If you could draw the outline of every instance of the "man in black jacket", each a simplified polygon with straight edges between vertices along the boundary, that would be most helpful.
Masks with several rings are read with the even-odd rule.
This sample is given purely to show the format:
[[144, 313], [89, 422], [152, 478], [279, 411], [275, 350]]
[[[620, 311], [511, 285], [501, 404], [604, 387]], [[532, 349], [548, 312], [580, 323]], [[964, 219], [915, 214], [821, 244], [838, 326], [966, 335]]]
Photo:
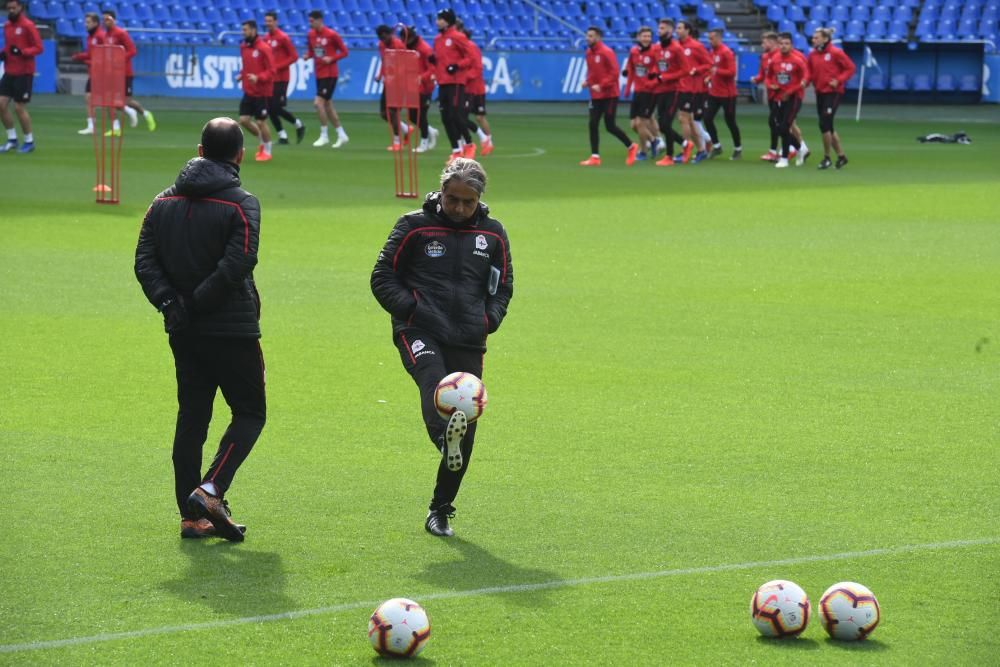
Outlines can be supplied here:
[[380, 305], [391, 314], [394, 341], [400, 353], [403, 365], [419, 387], [423, 420], [431, 440], [443, 455], [437, 471], [437, 480], [424, 528], [437, 537], [454, 535], [448, 521], [454, 514], [453, 503], [471, 458], [477, 423], [466, 424], [464, 412], [456, 411], [447, 422], [439, 416], [434, 403], [434, 390], [441, 379], [451, 372], [464, 371], [481, 378], [487, 335], [497, 330], [504, 319], [513, 291], [513, 274], [509, 244], [503, 224], [489, 216], [489, 209], [479, 200], [486, 186], [486, 175], [478, 162], [458, 157], [447, 166], [441, 176], [441, 191], [428, 194], [422, 209], [403, 215], [397, 222], [377, 260], [371, 279], [371, 288]]
[[[232, 521], [224, 495], [263, 429], [266, 414], [264, 364], [259, 342], [260, 303], [252, 273], [256, 264], [260, 224], [259, 200], [240, 187], [239, 167], [244, 155], [242, 131], [232, 118], [216, 118], [204, 125], [198, 157], [188, 162], [172, 186], [155, 197], [145, 216], [136, 249], [135, 272], [148, 300], [162, 313], [175, 361], [179, 405], [173, 449], [176, 501], [181, 514], [181, 537], [219, 536], [232, 541], [243, 541], [245, 528]], [[201, 476], [202, 449], [207, 436], [216, 391], [220, 388], [233, 414], [210, 469]]]

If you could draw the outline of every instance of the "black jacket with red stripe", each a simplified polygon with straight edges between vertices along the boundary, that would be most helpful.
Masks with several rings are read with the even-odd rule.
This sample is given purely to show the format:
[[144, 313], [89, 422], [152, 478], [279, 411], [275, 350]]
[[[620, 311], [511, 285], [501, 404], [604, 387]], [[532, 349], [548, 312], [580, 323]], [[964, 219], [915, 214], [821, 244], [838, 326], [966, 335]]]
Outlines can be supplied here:
[[240, 187], [239, 168], [235, 164], [199, 158], [188, 161], [173, 185], [154, 199], [144, 218], [136, 250], [135, 273], [148, 300], [157, 308], [178, 295], [183, 296], [191, 318], [193, 334], [218, 337], [259, 338], [260, 299], [253, 279], [253, 270], [256, 265], [260, 225], [260, 206], [257, 198]]
[[[485, 350], [487, 335], [497, 330], [505, 317], [513, 292], [513, 273], [509, 243], [505, 229], [499, 221], [490, 217], [488, 207], [482, 202], [470, 221], [461, 224], [451, 221], [440, 209], [440, 192], [433, 192], [427, 196], [422, 209], [408, 213], [398, 220], [378, 258], [371, 277], [372, 290], [380, 305], [391, 314], [394, 335], [409, 327], [417, 328], [436, 338], [439, 343]], [[495, 284], [495, 293], [491, 293], [491, 274]]]

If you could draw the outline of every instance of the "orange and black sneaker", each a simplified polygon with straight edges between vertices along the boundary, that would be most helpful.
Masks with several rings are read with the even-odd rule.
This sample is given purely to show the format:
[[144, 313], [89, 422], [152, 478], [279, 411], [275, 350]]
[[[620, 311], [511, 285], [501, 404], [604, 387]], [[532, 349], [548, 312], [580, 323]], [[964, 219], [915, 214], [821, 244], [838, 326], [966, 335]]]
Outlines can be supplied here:
[[185, 539], [196, 539], [208, 537], [214, 537], [216, 534], [214, 525], [206, 518], [194, 519], [182, 518], [180, 536]]
[[240, 542], [244, 540], [244, 533], [237, 524], [231, 520], [229, 507], [227, 502], [206, 492], [199, 486], [188, 498], [188, 509], [191, 514], [199, 518], [205, 518], [213, 524], [217, 536], [235, 542]]

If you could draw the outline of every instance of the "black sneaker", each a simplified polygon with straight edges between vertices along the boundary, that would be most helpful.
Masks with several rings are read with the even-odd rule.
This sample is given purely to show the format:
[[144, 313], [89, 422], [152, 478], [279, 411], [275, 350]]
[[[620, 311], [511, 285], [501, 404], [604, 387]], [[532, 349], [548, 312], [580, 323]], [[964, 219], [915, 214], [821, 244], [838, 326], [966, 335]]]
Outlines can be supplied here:
[[742, 148], [738, 148], [733, 150], [733, 152], [730, 158], [730, 160], [738, 160], [742, 158]]
[[289, 144], [289, 140], [287, 138], [283, 137], [279, 137], [278, 143], [281, 145], [287, 145]]
[[230, 519], [231, 512], [227, 502], [223, 499], [211, 495], [199, 487], [188, 497], [188, 510], [194, 517], [207, 519], [214, 525], [216, 535], [225, 539], [236, 542], [244, 541], [244, 530], [240, 530], [239, 526]]
[[455, 509], [450, 503], [436, 508], [432, 507], [429, 511], [425, 523], [425, 530], [434, 536], [443, 537], [452, 537], [454, 533], [449, 524], [449, 519], [454, 518], [455, 514]]
[[463, 456], [461, 450], [462, 441], [468, 429], [467, 416], [460, 410], [456, 410], [450, 417], [443, 437], [444, 443], [444, 454], [448, 469], [454, 472], [461, 470], [463, 466]]
[[296, 128], [296, 132], [297, 144], [300, 144], [305, 136], [306, 132], [306, 129], [304, 125]]
[[836, 169], [841, 169], [848, 164], [848, 160], [846, 155], [840, 155], [837, 160], [835, 166]]
[[714, 158], [723, 155], [723, 150], [720, 145], [719, 147], [713, 147], [709, 155], [710, 158]]
[[818, 166], [818, 170], [825, 170], [830, 168], [833, 164], [829, 158], [830, 157], [824, 157], [820, 164]]

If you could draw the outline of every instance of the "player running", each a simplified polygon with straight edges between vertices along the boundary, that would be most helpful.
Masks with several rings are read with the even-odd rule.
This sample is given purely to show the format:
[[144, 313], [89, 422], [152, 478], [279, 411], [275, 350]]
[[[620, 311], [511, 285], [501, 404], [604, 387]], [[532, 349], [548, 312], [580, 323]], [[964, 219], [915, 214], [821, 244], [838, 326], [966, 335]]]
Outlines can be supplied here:
[[710, 135], [712, 143], [711, 157], [719, 156], [723, 153], [714, 119], [719, 109], [723, 108], [725, 121], [732, 137], [734, 149], [730, 160], [741, 159], [742, 149], [740, 131], [736, 122], [736, 103], [737, 99], [736, 76], [736, 61], [732, 50], [722, 42], [723, 33], [721, 29], [710, 30], [709, 37], [712, 48], [712, 64], [707, 78], [709, 87], [704, 119], [704, 123]]
[[415, 26], [408, 26], [406, 33], [406, 48], [415, 51], [419, 54], [419, 84], [420, 106], [419, 110], [410, 109], [409, 115], [411, 122], [419, 124], [421, 135], [421, 140], [415, 152], [422, 153], [435, 148], [439, 131], [430, 125], [428, 116], [430, 103], [436, 84], [434, 76], [433, 49], [416, 31]]
[[94, 135], [94, 112], [91, 105], [92, 65], [92, 49], [103, 44], [105, 40], [105, 34], [101, 26], [99, 14], [91, 12], [85, 15], [84, 22], [87, 37], [83, 40], [84, 46], [84, 51], [72, 55], [73, 61], [84, 63], [88, 66], [88, 77], [85, 89], [85, 100], [87, 108], [87, 127], [78, 131], [79, 135]]
[[704, 141], [700, 128], [695, 123], [694, 115], [698, 100], [699, 80], [703, 80], [710, 66], [708, 55], [703, 45], [691, 36], [691, 25], [686, 21], [678, 21], [675, 29], [681, 49], [680, 54], [683, 58], [682, 65], [685, 75], [679, 79], [678, 90], [678, 115], [684, 136], [687, 142], [679, 162], [688, 163], [692, 161], [692, 153], [697, 149], [692, 162], [697, 163], [707, 158]]
[[424, 528], [434, 536], [448, 537], [454, 534], [448, 520], [454, 516], [454, 502], [470, 461], [478, 423], [467, 424], [464, 412], [457, 411], [446, 421], [439, 416], [434, 403], [435, 386], [447, 375], [458, 370], [482, 377], [487, 337], [501, 326], [513, 294], [513, 273], [509, 243], [504, 227], [480, 200], [486, 186], [486, 175], [479, 162], [457, 157], [441, 173], [441, 191], [429, 193], [422, 208], [399, 218], [379, 255], [371, 276], [371, 288], [379, 304], [391, 315], [392, 336], [403, 365], [419, 388], [421, 410], [428, 437], [441, 454], [437, 470], [437, 479]]
[[[475, 131], [480, 141], [480, 149], [481, 155], [486, 156], [494, 151], [491, 132], [486, 116], [486, 88], [481, 50], [473, 40], [471, 30], [462, 25], [461, 30], [468, 40], [470, 51], [470, 66], [465, 83], [465, 107], [464, 111], [467, 130]], [[465, 157], [471, 158], [475, 157], [475, 147], [469, 135], [464, 153]], [[468, 117], [470, 113], [475, 115], [476, 122], [471, 121]], [[461, 20], [456, 23], [461, 24]]]
[[797, 149], [796, 166], [801, 166], [808, 156], [808, 150], [803, 147], [792, 131], [792, 126], [801, 107], [804, 91], [809, 83], [809, 72], [808, 65], [804, 57], [792, 49], [792, 37], [790, 33], [785, 32], [778, 35], [779, 52], [769, 59], [765, 80], [768, 89], [774, 91], [774, 114], [777, 120], [779, 133], [782, 139], [782, 156], [774, 165], [778, 168], [785, 168], [789, 166], [788, 159], [792, 145]]
[[641, 161], [646, 159], [645, 146], [652, 145], [658, 136], [658, 129], [652, 117], [655, 106], [654, 95], [659, 84], [659, 75], [657, 67], [657, 52], [652, 45], [652, 29], [648, 26], [640, 26], [636, 33], [637, 44], [630, 49], [623, 74], [627, 79], [626, 96], [630, 87], [634, 90], [630, 111], [630, 126], [638, 134], [640, 150], [635, 159]]
[[268, 35], [267, 42], [270, 47], [274, 61], [275, 76], [270, 101], [269, 114], [271, 122], [278, 133], [279, 144], [289, 144], [288, 136], [281, 122], [282, 118], [293, 123], [296, 131], [297, 144], [302, 142], [306, 132], [304, 124], [286, 108], [291, 66], [298, 60], [298, 52], [288, 35], [280, 29], [275, 11], [267, 11], [265, 15], [265, 25]]
[[[131, 127], [136, 127], [138, 120], [138, 114], [142, 114], [149, 131], [155, 131], [156, 123], [153, 114], [147, 110], [137, 101], [133, 97], [134, 71], [132, 62], [137, 53], [135, 45], [127, 31], [117, 25], [116, 14], [113, 10], [105, 9], [103, 13], [103, 17], [105, 32], [105, 44], [124, 47], [126, 55], [126, 68], [125, 91], [126, 98], [124, 112], [128, 116]], [[113, 128], [107, 131], [106, 135], [120, 135], [121, 129], [119, 120], [116, 118], [113, 123]]]
[[313, 144], [316, 148], [329, 144], [328, 123], [332, 123], [337, 133], [337, 139], [332, 148], [338, 148], [348, 143], [349, 138], [342, 126], [332, 101], [338, 78], [338, 61], [348, 56], [349, 51], [338, 33], [324, 25], [323, 11], [314, 10], [309, 13], [308, 51], [305, 60], [314, 59], [317, 88], [314, 103], [321, 126], [320, 136]]
[[[15, 151], [24, 154], [33, 152], [35, 148], [31, 119], [26, 107], [31, 101], [33, 81], [36, 68], [35, 57], [43, 52], [43, 46], [36, 25], [25, 15], [22, 3], [18, 0], [7, 0], [8, 20], [4, 27], [4, 47], [0, 54], [0, 60], [5, 66], [4, 74], [0, 80], [0, 117], [7, 133], [7, 140], [0, 148], [0, 153]], [[17, 134], [9, 106], [14, 99], [14, 110], [20, 123], [24, 143], [18, 148]]]
[[239, 107], [239, 124], [258, 139], [259, 143], [254, 160], [260, 162], [270, 161], [272, 157], [272, 147], [270, 131], [267, 121], [274, 78], [273, 56], [267, 41], [258, 36], [258, 28], [255, 19], [242, 22], [242, 33], [244, 38], [240, 46], [242, 70], [235, 78], [242, 83], [244, 94]]
[[831, 43], [833, 30], [829, 28], [820, 28], [815, 31], [812, 38], [813, 48], [808, 57], [811, 80], [816, 90], [819, 124], [824, 146], [824, 157], [818, 168], [823, 171], [833, 166], [830, 157], [831, 147], [837, 154], [836, 169], [841, 169], [849, 162], [842, 148], [839, 135], [834, 128], [834, 118], [845, 89], [845, 83], [855, 74], [856, 66], [843, 50]]
[[606, 131], [620, 141], [627, 149], [626, 165], [633, 165], [640, 146], [630, 141], [626, 133], [616, 124], [615, 119], [620, 92], [619, 85], [619, 67], [616, 55], [612, 49], [603, 43], [603, 30], [595, 26], [589, 26], [586, 33], [587, 48], [585, 54], [587, 69], [587, 76], [580, 86], [587, 88], [590, 94], [589, 111], [589, 134], [591, 149], [591, 156], [578, 164], [582, 166], [600, 166], [601, 162], [599, 151], [599, 124], [603, 116]]
[[438, 85], [438, 99], [441, 116], [451, 147], [450, 161], [462, 155], [463, 130], [464, 126], [464, 83], [471, 64], [471, 56], [467, 38], [455, 28], [457, 18], [453, 9], [446, 9], [438, 12], [436, 21], [439, 32], [434, 41], [435, 75]]
[[678, 105], [678, 81], [684, 74], [681, 68], [683, 57], [682, 49], [673, 37], [674, 21], [665, 17], [658, 22], [657, 72], [659, 80], [655, 97], [658, 129], [664, 138], [666, 150], [664, 157], [656, 162], [656, 166], [673, 166], [675, 144], [682, 143], [684, 139], [672, 126]]

